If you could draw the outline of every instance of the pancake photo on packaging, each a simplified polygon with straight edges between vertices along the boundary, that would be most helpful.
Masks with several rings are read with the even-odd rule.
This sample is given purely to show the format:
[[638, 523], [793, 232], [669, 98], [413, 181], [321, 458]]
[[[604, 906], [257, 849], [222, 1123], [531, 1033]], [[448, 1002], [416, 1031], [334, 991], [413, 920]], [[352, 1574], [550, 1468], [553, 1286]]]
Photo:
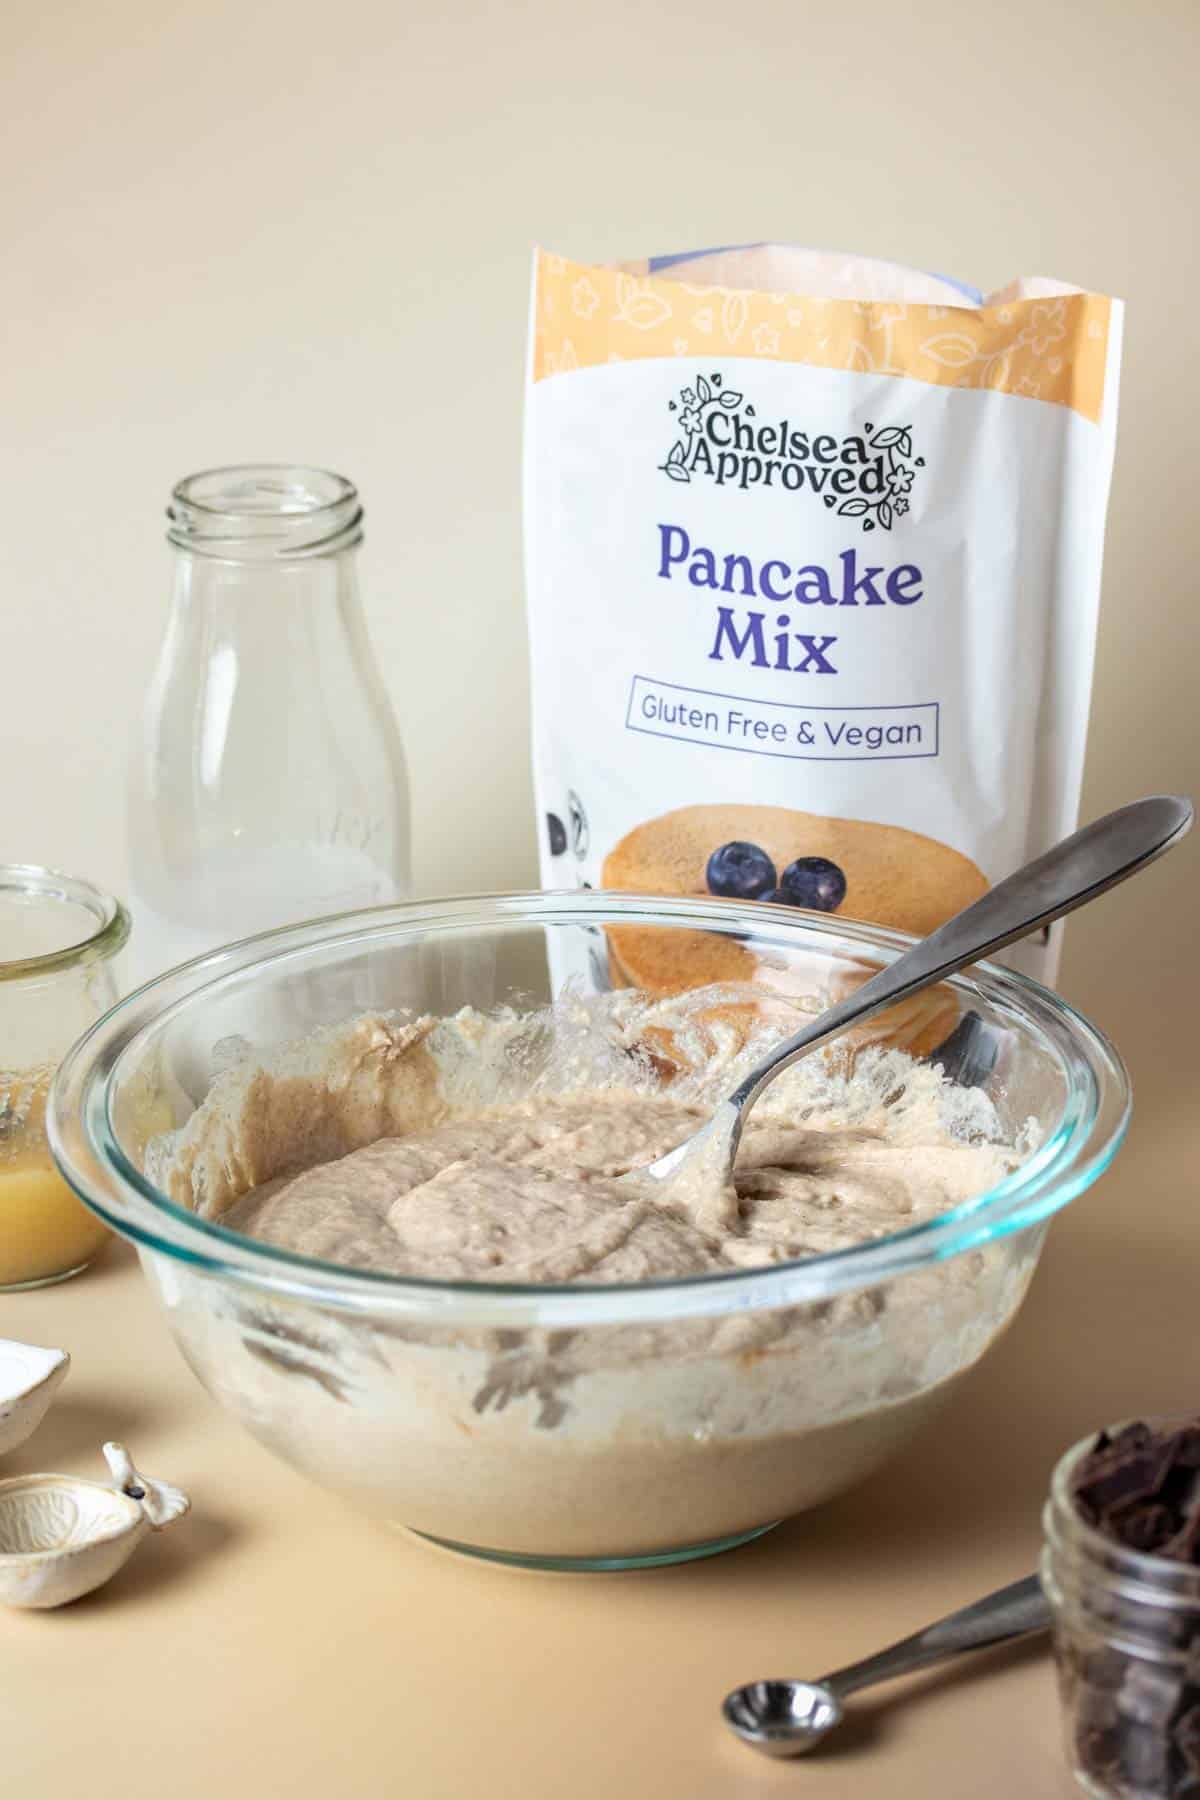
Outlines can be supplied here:
[[[828, 916], [869, 922], [923, 936], [984, 893], [989, 883], [970, 858], [934, 839], [900, 827], [818, 815], [780, 807], [733, 804], [701, 804], [676, 809], [638, 825], [615, 845], [604, 861], [600, 885], [612, 890], [783, 903]], [[804, 984], [803, 965], [776, 969], [737, 939], [636, 926], [608, 927], [610, 977], [614, 983], [661, 995], [719, 982], [755, 982], [770, 989], [793, 991]], [[874, 1040], [882, 1036], [919, 1054], [932, 1049], [953, 1027], [957, 1011], [951, 991], [943, 988], [918, 995], [867, 1028]], [[873, 972], [867, 966], [846, 976], [841, 993], [850, 991]]]

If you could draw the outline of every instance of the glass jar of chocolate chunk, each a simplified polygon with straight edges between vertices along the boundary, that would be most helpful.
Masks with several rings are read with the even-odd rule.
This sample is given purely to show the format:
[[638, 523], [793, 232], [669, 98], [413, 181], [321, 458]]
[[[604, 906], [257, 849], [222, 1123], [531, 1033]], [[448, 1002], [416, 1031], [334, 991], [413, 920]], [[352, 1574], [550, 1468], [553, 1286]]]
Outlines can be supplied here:
[[1103, 1431], [1070, 1449], [1055, 1469], [1044, 1517], [1043, 1586], [1052, 1609], [1056, 1655], [1070, 1764], [1084, 1790], [1109, 1800], [1200, 1800], [1200, 1422], [1197, 1418], [1141, 1420]]

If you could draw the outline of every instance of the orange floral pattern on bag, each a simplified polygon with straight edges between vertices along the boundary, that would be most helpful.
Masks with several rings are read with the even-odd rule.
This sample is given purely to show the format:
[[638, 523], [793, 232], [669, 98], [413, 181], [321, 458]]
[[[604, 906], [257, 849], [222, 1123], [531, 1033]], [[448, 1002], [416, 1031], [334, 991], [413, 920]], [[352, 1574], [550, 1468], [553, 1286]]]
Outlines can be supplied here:
[[782, 361], [886, 377], [902, 377], [959, 389], [988, 389], [1070, 408], [1095, 422], [1102, 412], [1111, 308], [1109, 298], [1090, 294], [1070, 294], [978, 307], [859, 301], [694, 285], [661, 277], [574, 263], [558, 255], [537, 253], [533, 364], [533, 380], [620, 361], [652, 358], [733, 356]]

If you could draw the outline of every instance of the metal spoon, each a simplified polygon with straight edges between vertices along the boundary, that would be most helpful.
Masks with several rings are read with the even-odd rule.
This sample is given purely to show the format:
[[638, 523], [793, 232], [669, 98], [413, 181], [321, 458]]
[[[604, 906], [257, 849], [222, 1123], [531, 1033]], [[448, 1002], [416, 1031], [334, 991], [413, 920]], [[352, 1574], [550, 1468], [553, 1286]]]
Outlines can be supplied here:
[[1048, 1629], [1051, 1615], [1037, 1576], [1031, 1575], [931, 1625], [883, 1651], [811, 1683], [794, 1679], [756, 1681], [734, 1690], [724, 1700], [722, 1710], [726, 1723], [742, 1741], [770, 1756], [782, 1758], [807, 1753], [843, 1719], [842, 1699], [860, 1689], [952, 1658], [968, 1650], [983, 1648]]
[[772, 1048], [718, 1107], [710, 1121], [680, 1145], [626, 1179], [687, 1182], [690, 1188], [717, 1189], [728, 1181], [746, 1115], [764, 1089], [782, 1071], [844, 1031], [1094, 899], [1174, 846], [1192, 826], [1193, 806], [1185, 797], [1155, 796], [1128, 805], [1081, 829], [995, 886], [798, 1033]]

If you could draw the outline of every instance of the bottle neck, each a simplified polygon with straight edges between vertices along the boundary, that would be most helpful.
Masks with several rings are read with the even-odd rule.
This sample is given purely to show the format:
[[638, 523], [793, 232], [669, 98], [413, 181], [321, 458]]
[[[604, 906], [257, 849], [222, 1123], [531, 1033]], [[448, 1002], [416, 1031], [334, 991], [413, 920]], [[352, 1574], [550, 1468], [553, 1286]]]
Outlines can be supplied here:
[[261, 638], [267, 656], [288, 647], [295, 655], [305, 635], [351, 626], [358, 609], [356, 550], [362, 538], [363, 510], [354, 486], [342, 477], [317, 470], [286, 466], [265, 465], [216, 470], [187, 478], [174, 491], [168, 511], [168, 539], [178, 550], [173, 611], [246, 646]]
[[180, 551], [198, 560], [249, 569], [270, 570], [338, 558], [361, 542], [363, 511], [356, 488], [343, 477], [324, 471], [288, 465], [254, 465], [213, 470], [188, 477], [174, 489], [167, 512], [169, 541]]
[[173, 587], [173, 612], [177, 620], [188, 616], [199, 628], [220, 629], [246, 642], [265, 634], [268, 640], [291, 641], [302, 620], [318, 632], [344, 628], [360, 616], [356, 546], [352, 543], [334, 552], [270, 562], [228, 560], [183, 550], [177, 554]]

